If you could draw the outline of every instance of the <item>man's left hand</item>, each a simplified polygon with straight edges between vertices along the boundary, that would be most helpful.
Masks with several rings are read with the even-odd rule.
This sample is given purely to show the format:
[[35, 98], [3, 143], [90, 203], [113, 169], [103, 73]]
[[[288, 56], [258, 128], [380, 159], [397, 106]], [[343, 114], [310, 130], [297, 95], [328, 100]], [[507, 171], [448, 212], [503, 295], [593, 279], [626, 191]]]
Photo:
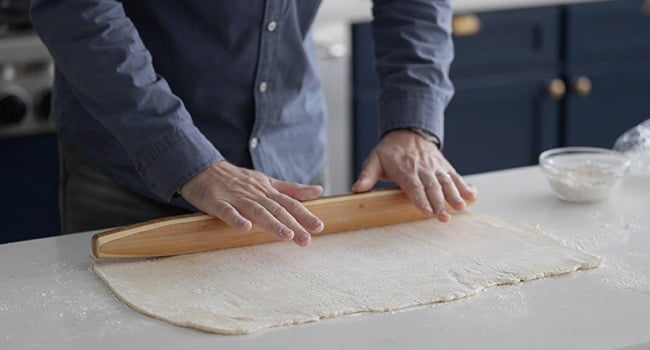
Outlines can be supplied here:
[[456, 210], [464, 210], [466, 205], [464, 201], [473, 199], [477, 196], [472, 189], [455, 170], [440, 151], [437, 145], [413, 131], [404, 129], [392, 130], [385, 135], [371, 153], [365, 163], [362, 171], [352, 188], [354, 192], [362, 192], [370, 190], [379, 180], [394, 181], [407, 195], [420, 211], [427, 215], [435, 215], [439, 220], [444, 222], [448, 221], [451, 217], [446, 208], [446, 203]]

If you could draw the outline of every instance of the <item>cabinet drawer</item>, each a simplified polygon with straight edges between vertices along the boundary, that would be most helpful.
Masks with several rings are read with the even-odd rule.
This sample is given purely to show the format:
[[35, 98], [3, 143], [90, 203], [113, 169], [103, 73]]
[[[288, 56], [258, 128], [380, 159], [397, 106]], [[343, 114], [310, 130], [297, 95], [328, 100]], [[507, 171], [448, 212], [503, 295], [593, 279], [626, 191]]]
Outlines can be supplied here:
[[560, 42], [559, 37], [560, 9], [556, 7], [500, 11], [472, 14], [456, 14], [453, 21], [455, 50], [455, 58], [452, 68], [452, 75], [457, 77], [470, 75], [542, 69], [556, 67], [559, 57]]
[[567, 62], [572, 63], [604, 62], [613, 60], [648, 61], [650, 57], [650, 0], [619, 0], [596, 3], [567, 6], [567, 33], [566, 48]]

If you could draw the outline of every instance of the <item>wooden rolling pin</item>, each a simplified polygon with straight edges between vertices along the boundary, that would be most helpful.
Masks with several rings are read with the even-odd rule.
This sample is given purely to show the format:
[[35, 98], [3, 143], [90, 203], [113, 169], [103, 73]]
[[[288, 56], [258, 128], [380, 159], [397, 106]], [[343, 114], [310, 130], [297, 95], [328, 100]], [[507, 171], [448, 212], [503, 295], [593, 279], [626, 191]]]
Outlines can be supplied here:
[[[247, 233], [232, 228], [217, 218], [203, 214], [189, 214], [148, 221], [96, 234], [92, 237], [92, 252], [95, 258], [129, 258], [170, 256], [271, 242], [279, 239], [255, 226]], [[304, 202], [305, 206], [325, 223], [323, 231], [313, 235], [321, 235], [408, 222], [427, 218], [410, 201], [404, 192], [398, 189], [383, 189], [364, 193], [332, 196]]]

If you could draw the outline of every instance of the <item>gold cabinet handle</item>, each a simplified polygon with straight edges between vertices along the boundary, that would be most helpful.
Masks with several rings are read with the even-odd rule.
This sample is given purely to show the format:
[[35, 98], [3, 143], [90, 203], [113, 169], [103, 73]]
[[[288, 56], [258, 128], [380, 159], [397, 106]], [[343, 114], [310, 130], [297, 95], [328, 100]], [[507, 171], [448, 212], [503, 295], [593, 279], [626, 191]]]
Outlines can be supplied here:
[[562, 79], [556, 78], [549, 81], [546, 86], [549, 96], [556, 100], [560, 100], [564, 98], [566, 94], [566, 85], [565, 83]]
[[583, 76], [577, 78], [574, 82], [574, 89], [577, 93], [579, 95], [584, 97], [590, 95], [592, 91], [592, 84], [591, 80], [587, 77]]
[[649, 16], [650, 18], [650, 0], [646, 0], [643, 5], [642, 8], [642, 12], [645, 16]]
[[457, 37], [470, 36], [478, 34], [481, 30], [481, 22], [478, 16], [474, 14], [469, 13], [467, 14], [463, 14], [455, 15], [452, 22], [452, 29], [453, 35]]

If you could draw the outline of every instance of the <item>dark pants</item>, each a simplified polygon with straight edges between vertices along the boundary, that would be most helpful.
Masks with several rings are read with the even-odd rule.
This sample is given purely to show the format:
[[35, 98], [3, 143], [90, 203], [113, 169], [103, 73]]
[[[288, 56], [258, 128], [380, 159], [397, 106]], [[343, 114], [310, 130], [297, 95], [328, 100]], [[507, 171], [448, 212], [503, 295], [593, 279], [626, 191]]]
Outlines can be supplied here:
[[116, 227], [157, 218], [188, 213], [185, 209], [155, 201], [126, 189], [117, 183], [95, 166], [91, 164], [71, 145], [64, 140], [59, 138], [59, 148], [61, 164], [60, 185], [60, 212], [63, 234]]

